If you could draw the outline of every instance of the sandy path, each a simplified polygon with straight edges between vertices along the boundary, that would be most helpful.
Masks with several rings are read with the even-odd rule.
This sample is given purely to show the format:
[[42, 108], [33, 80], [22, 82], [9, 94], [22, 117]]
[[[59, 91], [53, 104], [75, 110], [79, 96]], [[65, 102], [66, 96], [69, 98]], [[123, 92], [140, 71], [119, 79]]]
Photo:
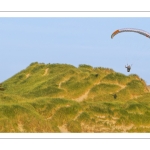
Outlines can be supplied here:
[[64, 83], [70, 79], [70, 77], [68, 78], [66, 78], [59, 83], [59, 88], [61, 88], [62, 83]]
[[80, 111], [77, 115], [73, 120], [75, 120], [81, 115], [83, 111]]
[[[79, 97], [73, 100], [80, 102], [86, 99], [87, 98], [89, 93], [91, 89], [92, 88], [96, 85], [100, 84], [101, 82], [101, 81], [94, 83], [92, 87], [85, 92], [84, 94]], [[116, 84], [117, 85], [121, 87], [122, 88], [115, 92], [118, 92], [126, 87], [126, 85]], [[102, 82], [102, 83], [109, 84], [106, 82], [107, 83], [103, 82]]]
[[73, 100], [80, 102], [87, 98], [90, 91], [93, 86], [100, 84], [100, 80], [99, 82], [94, 83], [92, 87], [85, 92], [84, 94], [79, 97]]
[[117, 93], [123, 89], [126, 88], [126, 85], [116, 84], [117, 85], [121, 87], [122, 88], [116, 91]]
[[65, 105], [67, 106], [58, 106], [55, 108], [54, 109], [53, 111], [52, 109], [52, 115], [49, 117], [45, 119], [48, 120], [52, 119], [53, 116], [60, 108], [65, 107], [70, 107], [70, 105]]
[[87, 98], [88, 95], [90, 90], [92, 90], [90, 89], [88, 90], [84, 93], [84, 94], [79, 97], [73, 100], [80, 102]]
[[43, 76], [47, 75], [48, 73], [49, 68], [46, 68], [44, 73]]
[[61, 107], [62, 106], [58, 106], [56, 109], [55, 107], [53, 111], [52, 109], [52, 115], [50, 117], [46, 118], [46, 120], [50, 120], [53, 116]]

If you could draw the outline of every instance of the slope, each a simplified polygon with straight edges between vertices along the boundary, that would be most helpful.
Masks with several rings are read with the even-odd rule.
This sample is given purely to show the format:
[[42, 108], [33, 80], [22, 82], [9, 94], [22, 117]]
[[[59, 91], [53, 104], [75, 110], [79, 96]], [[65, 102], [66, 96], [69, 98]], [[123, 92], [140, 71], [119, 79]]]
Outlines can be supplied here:
[[114, 71], [112, 69], [99, 67], [95, 68], [91, 66], [83, 64], [76, 67], [66, 64], [47, 64], [34, 62], [27, 67], [1, 84], [5, 90], [0, 92], [1, 99], [0, 100], [0, 131], [3, 132], [149, 132], [150, 118], [149, 119], [150, 107], [149, 103], [150, 95], [147, 86], [142, 78], [132, 74], [128, 76]]

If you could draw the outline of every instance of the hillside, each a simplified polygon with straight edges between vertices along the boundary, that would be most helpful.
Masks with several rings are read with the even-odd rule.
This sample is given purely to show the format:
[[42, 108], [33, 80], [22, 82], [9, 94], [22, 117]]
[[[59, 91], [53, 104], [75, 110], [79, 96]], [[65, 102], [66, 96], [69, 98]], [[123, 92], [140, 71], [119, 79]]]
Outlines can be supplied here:
[[132, 74], [128, 76], [114, 71], [112, 69], [99, 67], [95, 68], [88, 65], [79, 65], [79, 67], [75, 67], [67, 64], [47, 64], [34, 62], [28, 66], [28, 67], [2, 83], [2, 89], [0, 92], [1, 99], [0, 100], [0, 131], [3, 132], [149, 132], [150, 130], [150, 102], [149, 104], [150, 96], [149, 90], [143, 79], [141, 79], [138, 75]]

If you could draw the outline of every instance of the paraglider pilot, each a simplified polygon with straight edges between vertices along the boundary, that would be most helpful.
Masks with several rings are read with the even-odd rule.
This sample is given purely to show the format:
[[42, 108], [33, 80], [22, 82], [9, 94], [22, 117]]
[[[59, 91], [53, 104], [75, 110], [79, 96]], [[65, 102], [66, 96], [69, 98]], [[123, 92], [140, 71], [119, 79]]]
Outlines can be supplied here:
[[131, 66], [127, 64], [128, 65], [124, 67], [127, 68], [127, 72], [130, 72], [131, 68]]

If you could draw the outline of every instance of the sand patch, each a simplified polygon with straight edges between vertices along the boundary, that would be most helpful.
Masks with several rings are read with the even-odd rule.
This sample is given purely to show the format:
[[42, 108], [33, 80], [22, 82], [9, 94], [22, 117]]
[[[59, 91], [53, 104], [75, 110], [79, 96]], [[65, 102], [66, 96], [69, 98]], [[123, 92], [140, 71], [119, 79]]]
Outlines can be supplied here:
[[18, 129], [20, 132], [24, 132], [23, 126], [20, 122], [18, 125]]
[[60, 131], [60, 132], [65, 133], [69, 133], [68, 129], [67, 128], [67, 124], [63, 124], [65, 125], [59, 126], [58, 127]]
[[31, 75], [29, 74], [30, 73], [26, 74], [26, 78], [27, 78]]
[[80, 102], [87, 98], [87, 97], [89, 93], [90, 89], [89, 90], [79, 97], [73, 100]]
[[134, 127], [134, 125], [132, 124], [130, 125], [125, 125], [127, 126], [123, 125], [119, 126], [115, 126], [115, 129], [122, 130], [120, 131], [126, 132]]

